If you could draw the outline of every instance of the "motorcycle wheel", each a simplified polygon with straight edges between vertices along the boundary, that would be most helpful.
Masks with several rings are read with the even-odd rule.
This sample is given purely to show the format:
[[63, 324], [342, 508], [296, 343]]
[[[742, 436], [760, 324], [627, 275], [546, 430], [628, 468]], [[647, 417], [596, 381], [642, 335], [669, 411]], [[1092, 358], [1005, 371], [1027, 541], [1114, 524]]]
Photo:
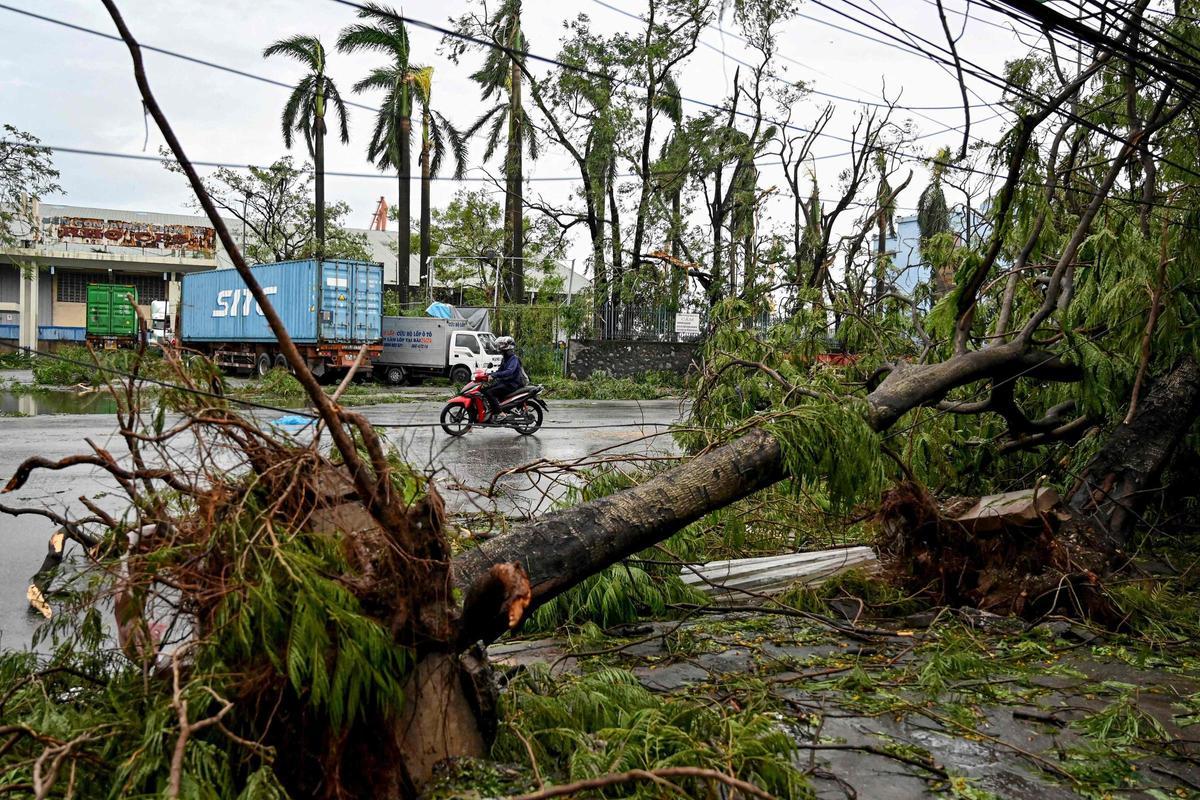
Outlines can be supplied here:
[[528, 436], [537, 432], [543, 424], [543, 413], [539, 405], [533, 404], [524, 405], [521, 414], [529, 419], [528, 423], [514, 425], [515, 430], [522, 435]]
[[468, 432], [472, 426], [469, 410], [462, 405], [454, 404], [447, 404], [442, 410], [440, 418], [440, 425], [444, 432], [453, 437], [461, 436]]

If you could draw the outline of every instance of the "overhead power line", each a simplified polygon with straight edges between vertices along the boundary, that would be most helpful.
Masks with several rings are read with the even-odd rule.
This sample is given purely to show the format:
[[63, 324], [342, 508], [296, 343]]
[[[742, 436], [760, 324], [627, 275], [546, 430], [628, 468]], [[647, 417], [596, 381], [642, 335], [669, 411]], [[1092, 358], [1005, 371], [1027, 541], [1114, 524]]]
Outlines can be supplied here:
[[[871, 107], [902, 109], [908, 111], [962, 110], [962, 105], [922, 105], [918, 106], [895, 104], [844, 96], [805, 86], [806, 90], [814, 95]], [[645, 18], [602, 0], [592, 0], [598, 5], [629, 18], [645, 22]], [[738, 34], [716, 24], [707, 25], [722, 35], [742, 44], [748, 44], [748, 40]], [[752, 64], [728, 55], [712, 44], [698, 40], [700, 44], [721, 53], [725, 57], [737, 63], [753, 68]], [[778, 53], [776, 57], [817, 73], [821, 71], [782, 53]], [[997, 103], [980, 103], [971, 105], [972, 108], [989, 108], [997, 106]], [[795, 83], [777, 75], [769, 74], [772, 79], [790, 84]]]
[[[293, 85], [258, 74], [176, 51], [142, 43], [141, 48], [145, 50], [260, 82], [289, 90], [294, 89]], [[8, 11], [51, 24], [124, 44], [121, 37], [110, 33], [16, 7], [0, 2], [0, 9]], [[346, 105], [374, 112], [380, 111], [377, 107], [347, 100]]]

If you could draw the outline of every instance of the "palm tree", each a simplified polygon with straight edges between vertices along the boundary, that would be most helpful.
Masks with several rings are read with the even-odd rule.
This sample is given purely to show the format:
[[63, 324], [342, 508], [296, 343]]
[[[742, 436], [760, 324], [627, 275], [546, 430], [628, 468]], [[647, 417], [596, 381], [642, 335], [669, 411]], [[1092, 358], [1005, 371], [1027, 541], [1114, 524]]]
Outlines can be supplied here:
[[433, 66], [412, 69], [412, 82], [416, 91], [416, 99], [421, 108], [422, 132], [421, 143], [420, 254], [420, 284], [423, 291], [428, 291], [432, 279], [429, 263], [431, 244], [430, 219], [430, 199], [431, 179], [438, 174], [448, 146], [455, 161], [454, 179], [462, 179], [466, 165], [466, 139], [444, 115], [432, 108]]
[[490, 158], [498, 148], [502, 129], [507, 128], [507, 141], [504, 167], [506, 182], [504, 227], [504, 263], [507, 275], [506, 292], [510, 300], [520, 300], [524, 293], [523, 252], [524, 248], [522, 175], [525, 142], [528, 142], [530, 158], [537, 159], [538, 144], [532, 122], [525, 112], [522, 101], [522, 59], [527, 46], [521, 27], [521, 0], [504, 0], [492, 21], [491, 39], [505, 48], [488, 48], [483, 67], [470, 77], [482, 86], [482, 100], [498, 99], [497, 104], [483, 114], [468, 131], [468, 137], [488, 125], [485, 158]]
[[281, 121], [285, 147], [291, 150], [296, 132], [302, 133], [310, 155], [314, 159], [316, 230], [318, 243], [317, 256], [323, 258], [325, 251], [324, 153], [324, 138], [327, 131], [325, 120], [328, 102], [332, 102], [339, 124], [340, 139], [344, 145], [349, 142], [347, 109], [336, 86], [326, 74], [326, 52], [320, 40], [315, 36], [298, 35], [279, 40], [264, 49], [262, 57], [284, 56], [297, 61], [308, 68], [309, 72], [294, 88], [282, 112]]
[[381, 170], [396, 169], [399, 174], [397, 211], [399, 226], [398, 245], [399, 299], [402, 304], [408, 303], [411, 223], [410, 216], [411, 122], [413, 72], [409, 64], [409, 40], [403, 20], [394, 9], [369, 2], [360, 8], [358, 17], [369, 22], [353, 24], [342, 31], [338, 40], [338, 49], [343, 52], [372, 51], [391, 57], [390, 65], [377, 68], [354, 86], [354, 91], [384, 90], [386, 98], [377, 115], [368, 150], [368, 159]]

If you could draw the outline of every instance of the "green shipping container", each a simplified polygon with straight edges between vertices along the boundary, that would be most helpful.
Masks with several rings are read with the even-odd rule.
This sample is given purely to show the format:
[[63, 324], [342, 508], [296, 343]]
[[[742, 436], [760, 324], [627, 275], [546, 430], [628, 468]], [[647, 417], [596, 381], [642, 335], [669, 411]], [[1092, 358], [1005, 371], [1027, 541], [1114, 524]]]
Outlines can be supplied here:
[[132, 294], [134, 302], [138, 301], [136, 287], [125, 285], [99, 284], [89, 284], [87, 291], [87, 319], [86, 332], [88, 336], [111, 337], [135, 337], [138, 329], [136, 311], [127, 298]]

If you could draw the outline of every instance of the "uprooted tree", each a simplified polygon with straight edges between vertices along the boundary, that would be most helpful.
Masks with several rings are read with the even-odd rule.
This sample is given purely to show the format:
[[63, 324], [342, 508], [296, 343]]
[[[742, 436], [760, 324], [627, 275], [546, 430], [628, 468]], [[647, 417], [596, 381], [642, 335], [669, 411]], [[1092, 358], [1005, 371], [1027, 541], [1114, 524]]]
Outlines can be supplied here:
[[[1200, 396], [1196, 335], [1196, 226], [1195, 70], [1178, 73], [1179, 54], [1120, 14], [1087, 35], [1092, 60], [1070, 74], [1056, 57], [1014, 63], [1007, 77], [1017, 123], [996, 153], [1003, 181], [989, 209], [990, 231], [981, 246], [939, 233], [926, 248], [937, 274], [955, 274], [954, 287], [926, 314], [917, 297], [799, 285], [794, 319], [761, 337], [741, 329], [739, 301], [723, 302], [695, 391], [692, 429], [680, 438], [693, 457], [622, 491], [551, 514], [454, 556], [443, 530], [444, 511], [433, 485], [392, 456], [369, 424], [321, 391], [245, 263], [150, 91], [139, 49], [112, 1], [104, 1], [132, 55], [142, 97], [315, 406], [313, 437], [305, 443], [279, 437], [208, 393], [211, 366], [166, 355], [174, 384], [149, 411], [138, 393], [138, 370], [114, 387], [125, 456], [103, 449], [55, 463], [37, 458], [21, 466], [6, 489], [22, 487], [39, 470], [89, 465], [108, 472], [131, 502], [118, 516], [82, 497], [89, 515], [74, 519], [50, 510], [0, 506], [4, 512], [48, 515], [89, 554], [88, 582], [55, 624], [72, 635], [49, 666], [8, 659], [0, 704], [0, 765], [38, 797], [87, 785], [171, 796], [413, 797], [444, 757], [483, 753], [495, 722], [494, 692], [478, 641], [489, 642], [580, 581], [684, 529], [702, 516], [780, 482], [805, 491], [820, 487], [834, 503], [851, 504], [893, 484], [883, 503], [896, 573], [926, 585], [955, 566], [955, 600], [1031, 614], [1058, 602], [1053, 586], [1075, 586], [1098, 599], [1077, 611], [1102, 608], [1103, 581], [1126, 557], [1127, 543], [1172, 456], [1194, 429]], [[1066, 475], [1070, 519], [988, 549], [966, 539], [920, 486], [967, 437], [976, 453]], [[813, 363], [832, 317], [863, 358], [844, 375]], [[99, 600], [113, 605], [121, 654], [105, 651]], [[53, 718], [36, 725], [19, 715], [48, 696], [62, 699]], [[1047, 30], [1086, 35], [1048, 16]], [[108, 688], [81, 696], [89, 682]]]

